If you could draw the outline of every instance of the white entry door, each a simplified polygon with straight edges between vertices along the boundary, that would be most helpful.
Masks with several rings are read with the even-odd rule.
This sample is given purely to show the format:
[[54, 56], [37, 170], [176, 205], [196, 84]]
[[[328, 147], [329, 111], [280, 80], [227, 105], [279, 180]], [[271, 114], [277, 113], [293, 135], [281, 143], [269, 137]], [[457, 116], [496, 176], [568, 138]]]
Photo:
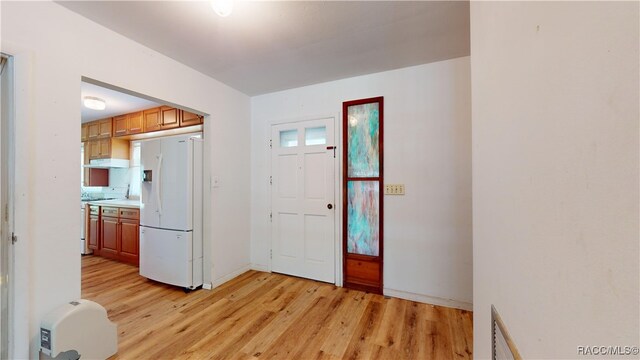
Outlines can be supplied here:
[[329, 118], [284, 124], [272, 125], [272, 132], [272, 271], [331, 283], [335, 282], [335, 188], [335, 177], [334, 118]]

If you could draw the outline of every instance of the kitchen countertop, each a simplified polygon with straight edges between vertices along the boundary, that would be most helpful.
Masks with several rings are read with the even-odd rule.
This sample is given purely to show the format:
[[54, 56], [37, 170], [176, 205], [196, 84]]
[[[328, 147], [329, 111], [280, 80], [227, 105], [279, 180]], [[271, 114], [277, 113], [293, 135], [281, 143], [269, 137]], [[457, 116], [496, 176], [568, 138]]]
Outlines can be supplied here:
[[87, 203], [93, 205], [106, 206], [120, 207], [131, 208], [140, 208], [140, 200], [131, 200], [123, 199], [121, 200], [106, 200], [90, 201]]

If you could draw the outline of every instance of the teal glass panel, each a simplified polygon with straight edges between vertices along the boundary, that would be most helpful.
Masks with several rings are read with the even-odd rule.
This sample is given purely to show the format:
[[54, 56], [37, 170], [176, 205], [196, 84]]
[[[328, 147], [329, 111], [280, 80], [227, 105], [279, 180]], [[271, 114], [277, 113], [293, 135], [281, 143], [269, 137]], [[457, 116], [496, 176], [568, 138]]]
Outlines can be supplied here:
[[376, 256], [379, 256], [379, 196], [379, 181], [349, 181], [347, 184], [347, 233], [348, 237], [347, 244], [347, 249], [348, 253]]
[[348, 154], [347, 158], [348, 164], [348, 177], [379, 177], [379, 102], [366, 104], [349, 106], [347, 111], [348, 145]]

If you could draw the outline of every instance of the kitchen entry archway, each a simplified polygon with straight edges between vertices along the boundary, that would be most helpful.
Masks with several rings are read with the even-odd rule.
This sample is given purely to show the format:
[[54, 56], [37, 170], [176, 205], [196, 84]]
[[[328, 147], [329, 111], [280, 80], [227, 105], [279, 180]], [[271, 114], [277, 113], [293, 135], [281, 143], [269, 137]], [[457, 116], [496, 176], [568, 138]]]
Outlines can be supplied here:
[[336, 172], [335, 168], [336, 154], [334, 117], [271, 125], [271, 136], [271, 271], [335, 284], [336, 276], [335, 264], [336, 258], [336, 209], [335, 194]]

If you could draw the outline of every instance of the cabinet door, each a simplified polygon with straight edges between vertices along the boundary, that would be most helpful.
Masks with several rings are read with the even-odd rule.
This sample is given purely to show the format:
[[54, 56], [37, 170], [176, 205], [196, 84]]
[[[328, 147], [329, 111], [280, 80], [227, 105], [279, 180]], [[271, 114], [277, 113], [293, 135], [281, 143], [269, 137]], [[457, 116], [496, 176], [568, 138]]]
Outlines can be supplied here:
[[109, 158], [111, 155], [111, 140], [110, 138], [108, 139], [103, 139], [99, 140], [99, 158]]
[[93, 250], [94, 255], [100, 255], [100, 251], [99, 244], [100, 246], [99, 237], [100, 233], [99, 228], [100, 223], [99, 220], [99, 216], [92, 215], [89, 218], [87, 237], [88, 248]]
[[[100, 154], [100, 143], [99, 139], [94, 141], [89, 141], [88, 144], [89, 159], [97, 159], [101, 157]], [[85, 151], [87, 151], [87, 149], [85, 146]]]
[[164, 106], [160, 108], [161, 114], [161, 125], [162, 129], [174, 128], [179, 126], [179, 110], [171, 107]]
[[100, 255], [104, 257], [112, 258], [117, 260], [119, 251], [118, 246], [118, 234], [119, 224], [117, 218], [105, 217], [103, 215], [100, 229], [101, 233], [100, 244]]
[[120, 253], [119, 253], [121, 261], [133, 264], [137, 266], [139, 262], [139, 225], [138, 220], [128, 219], [120, 219], [120, 229], [121, 233], [120, 238]]
[[[84, 152], [83, 165], [85, 165], [89, 164], [90, 160], [90, 143], [88, 142], [84, 142]], [[83, 186], [88, 186], [90, 178], [90, 173], [88, 168], [83, 168], [84, 175], [83, 178]], [[89, 127], [85, 126], [84, 126], [86, 130]]]
[[128, 121], [127, 130], [127, 134], [134, 134], [141, 133], [143, 130], [143, 113], [141, 110], [140, 112], [132, 113], [127, 115]]
[[114, 136], [122, 136], [127, 134], [128, 124], [127, 117], [128, 119], [127, 115], [120, 115], [122, 116], [117, 116], [113, 118], [113, 126]]
[[154, 108], [143, 111], [143, 126], [144, 132], [156, 131], [161, 129], [160, 112], [160, 108]]
[[82, 124], [81, 127], [81, 142], [84, 142], [88, 140], [88, 125], [86, 124]]
[[112, 119], [110, 118], [108, 119], [100, 120], [99, 123], [99, 133], [98, 137], [101, 138], [110, 138], [112, 135]]
[[202, 123], [202, 117], [199, 115], [186, 111], [181, 111], [180, 124], [181, 127], [186, 126], [197, 125]]
[[87, 140], [91, 140], [98, 139], [100, 132], [100, 126], [99, 121], [95, 121], [87, 124], [88, 132]]

